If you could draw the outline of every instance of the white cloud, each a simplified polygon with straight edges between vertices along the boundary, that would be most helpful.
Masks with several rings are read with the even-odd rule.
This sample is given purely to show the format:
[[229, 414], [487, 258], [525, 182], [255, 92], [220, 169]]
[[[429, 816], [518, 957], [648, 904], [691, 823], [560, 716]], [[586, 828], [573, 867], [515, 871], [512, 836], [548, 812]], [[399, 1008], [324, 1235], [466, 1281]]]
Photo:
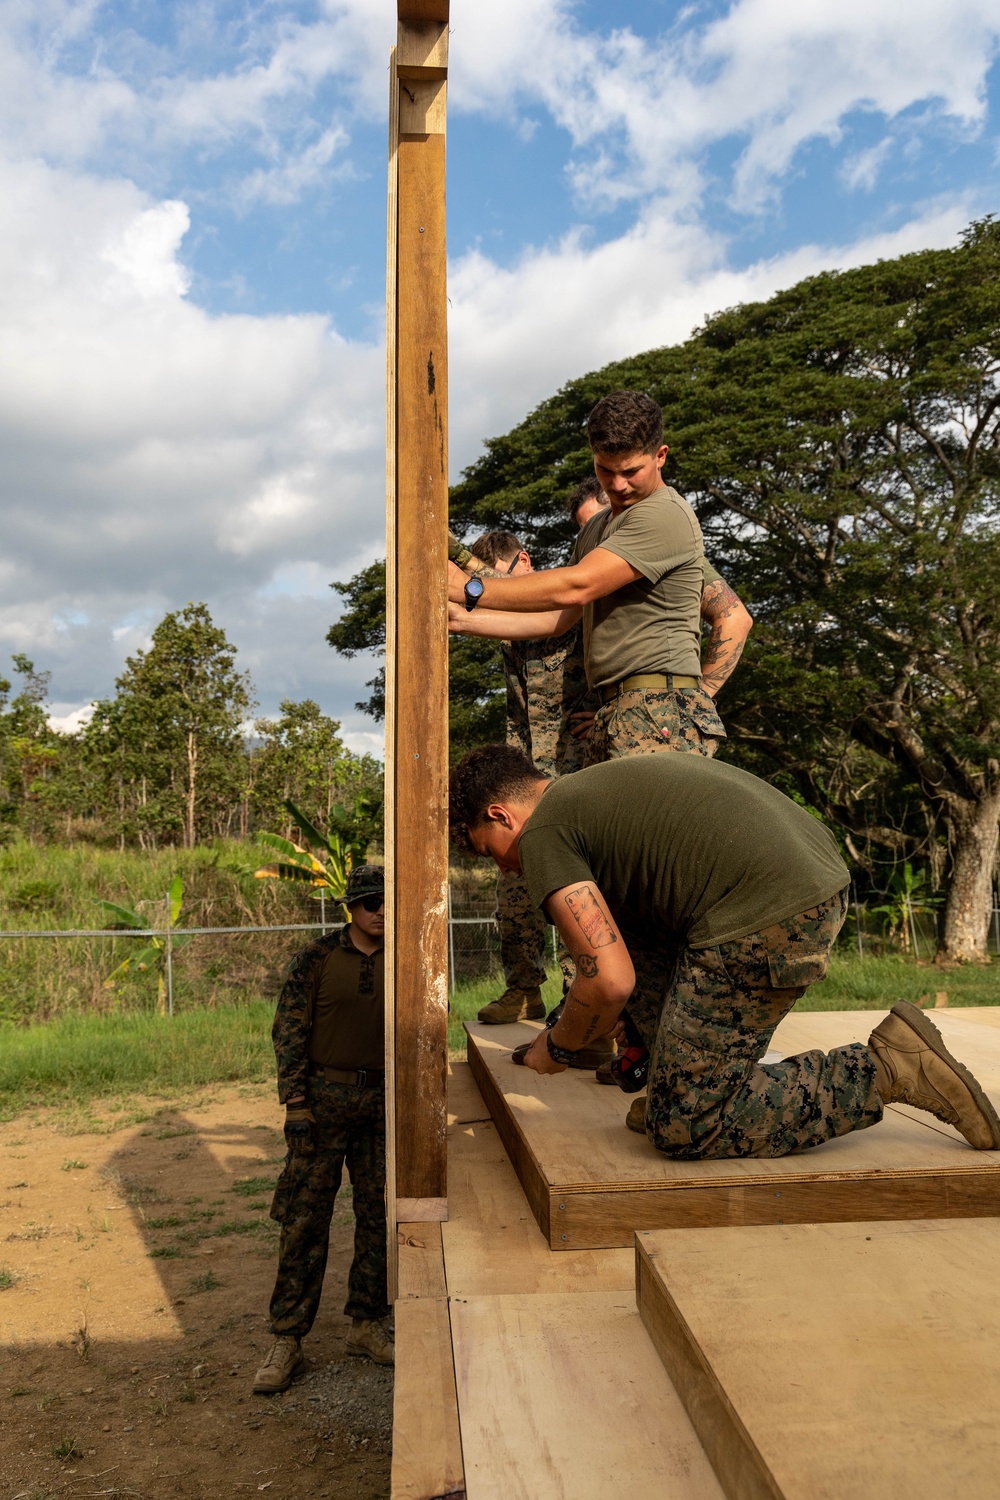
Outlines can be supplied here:
[[[343, 719], [349, 744], [375, 749], [381, 737], [352, 709], [374, 664], [335, 658], [323, 638], [340, 605], [326, 582], [349, 577], [382, 549], [383, 355], [373, 342], [343, 339], [323, 316], [214, 316], [191, 302], [184, 240], [200, 208], [194, 191], [142, 189], [127, 170], [196, 154], [213, 194], [241, 207], [290, 206], [354, 168], [366, 124], [384, 119], [387, 51], [395, 30], [393, 0], [320, 0], [314, 11], [288, 0], [245, 9], [239, 46], [232, 46], [213, 6], [190, 7], [175, 49], [115, 38], [113, 9], [91, 0], [0, 1], [0, 450], [3, 454], [0, 535], [0, 650], [23, 650], [54, 672], [59, 718], [69, 719], [110, 684], [165, 610], [205, 598], [273, 708], [280, 696], [314, 696]], [[595, 203], [616, 208], [622, 227], [601, 245], [583, 228], [528, 250], [503, 269], [480, 249], [458, 258], [451, 278], [451, 427], [454, 470], [566, 380], [614, 358], [684, 337], [713, 309], [769, 293], [819, 269], [950, 241], [980, 204], [964, 197], [915, 209], [901, 228], [837, 246], [811, 243], [733, 270], [725, 239], [699, 222], [712, 147], [725, 142], [736, 155], [724, 188], [736, 210], [761, 213], [808, 141], [844, 136], [858, 112], [881, 120], [881, 143], [846, 153], [841, 179], [858, 190], [886, 180], [896, 142], [914, 139], [913, 117], [971, 134], [983, 128], [985, 80], [1000, 29], [995, 0], [832, 0], [736, 0], [724, 14], [692, 6], [662, 38], [642, 39], [627, 28], [585, 31], [574, 0], [494, 0], [455, 8], [450, 89], [455, 131], [464, 113], [484, 114], [529, 134], [546, 112], [563, 130], [582, 217]]]

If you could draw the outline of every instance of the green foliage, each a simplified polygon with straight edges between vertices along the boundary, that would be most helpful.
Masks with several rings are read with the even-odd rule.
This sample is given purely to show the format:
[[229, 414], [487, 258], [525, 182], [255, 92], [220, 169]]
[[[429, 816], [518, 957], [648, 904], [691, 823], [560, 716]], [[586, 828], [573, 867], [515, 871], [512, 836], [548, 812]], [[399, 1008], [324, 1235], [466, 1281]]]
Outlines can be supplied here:
[[[166, 985], [167, 937], [152, 937], [142, 950], [124, 959], [108, 977], [105, 982], [106, 987], [113, 989], [117, 983], [131, 973], [152, 971], [157, 977], [157, 1007], [161, 1014], [165, 1011], [167, 1002]], [[125, 931], [129, 929], [145, 929], [162, 921], [154, 916], [153, 923], [139, 913], [112, 902], [99, 899], [94, 903], [108, 913], [107, 926]], [[183, 878], [178, 874], [173, 877], [167, 893], [166, 902], [169, 910], [163, 914], [171, 928], [178, 923], [181, 915], [183, 892]], [[181, 949], [189, 939], [179, 935], [171, 937], [171, 952]]]
[[[106, 926], [97, 898], [127, 909], [145, 927], [163, 927], [166, 915], [164, 894], [175, 875], [183, 877], [185, 922], [190, 926], [259, 926], [316, 921], [319, 914], [301, 891], [284, 883], [255, 881], [247, 866], [247, 846], [233, 841], [187, 851], [112, 851], [88, 844], [38, 846], [20, 840], [0, 849], [0, 929], [92, 929]], [[155, 1007], [156, 989], [148, 972], [127, 972], [109, 991], [106, 977], [146, 943], [122, 928], [120, 937], [0, 940], [0, 1025], [44, 1020], [71, 1012], [91, 1011], [98, 1014]], [[308, 932], [197, 936], [175, 951], [173, 967], [174, 1011], [276, 995], [290, 956], [310, 938]], [[22, 884], [38, 881], [51, 885], [60, 893], [51, 908], [25, 912], [10, 900]]]
[[906, 860], [902, 869], [894, 874], [889, 883], [887, 902], [868, 908], [873, 915], [881, 915], [886, 918], [889, 942], [899, 940], [903, 953], [911, 952], [911, 938], [915, 940], [914, 917], [925, 914], [933, 914], [941, 903], [941, 898], [932, 893], [927, 871], [915, 872], [910, 862]]
[[118, 823], [121, 833], [138, 838], [140, 844], [175, 839], [191, 849], [198, 839], [232, 833], [234, 816], [242, 801], [241, 728], [252, 706], [249, 679], [235, 668], [235, 649], [213, 621], [205, 604], [192, 604], [166, 615], [154, 631], [150, 648], [128, 659], [114, 699], [99, 703], [83, 738], [88, 760], [99, 782], [111, 780], [118, 791]]
[[[452, 636], [449, 640], [449, 723], [451, 756], [454, 761], [473, 745], [505, 738], [505, 691], [502, 665], [498, 643], [482, 638]], [[339, 620], [328, 631], [327, 640], [340, 654], [350, 658], [366, 649], [381, 657], [385, 646], [385, 562], [376, 562], [345, 583], [335, 583], [331, 586], [344, 597], [347, 607]], [[385, 712], [385, 676], [383, 667], [366, 685], [372, 690], [369, 699], [358, 702], [356, 707], [381, 722]]]
[[280, 862], [259, 868], [254, 872], [257, 879], [273, 878], [307, 886], [314, 898], [328, 898], [340, 903], [344, 895], [350, 870], [365, 862], [370, 828], [381, 812], [381, 801], [362, 794], [349, 811], [340, 803], [333, 805], [329, 813], [330, 831], [325, 835], [289, 800], [285, 806], [294, 823], [305, 836], [313, 852], [275, 834], [263, 832], [258, 835], [258, 843], [284, 856]]
[[[697, 505], [709, 554], [748, 603], [757, 621], [745, 654], [721, 701], [732, 739], [725, 753], [759, 774], [778, 776], [839, 827], [848, 852], [878, 890], [885, 861], [922, 860], [936, 885], [949, 876], [949, 900], [942, 923], [946, 957], [981, 957], [1000, 791], [1000, 227], [990, 218], [970, 226], [961, 246], [810, 278], [773, 298], [717, 314], [684, 345], [647, 352], [571, 382], [504, 437], [492, 439], [452, 492], [452, 523], [464, 531], [503, 525], [525, 536], [538, 560], [560, 556], [567, 536], [562, 497], [589, 464], [583, 425], [592, 403], [617, 386], [644, 389], [665, 409], [671, 447], [667, 477]], [[958, 933], [972, 911], [980, 933], [971, 953]]]

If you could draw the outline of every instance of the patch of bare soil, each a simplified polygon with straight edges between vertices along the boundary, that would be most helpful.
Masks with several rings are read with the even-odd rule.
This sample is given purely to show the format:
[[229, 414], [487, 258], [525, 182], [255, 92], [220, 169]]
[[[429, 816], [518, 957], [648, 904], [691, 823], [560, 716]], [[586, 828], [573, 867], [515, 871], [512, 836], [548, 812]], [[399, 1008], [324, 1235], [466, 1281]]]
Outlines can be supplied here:
[[221, 1088], [183, 1107], [154, 1108], [145, 1123], [115, 1130], [112, 1114], [84, 1133], [67, 1134], [61, 1117], [39, 1112], [0, 1125], [0, 1493], [9, 1500], [99, 1496], [129, 1500], [185, 1495], [200, 1500], [261, 1493], [271, 1499], [375, 1500], [389, 1495], [392, 1371], [344, 1354], [349, 1320], [342, 1315], [354, 1228], [349, 1195], [341, 1195], [333, 1224], [323, 1305], [306, 1349], [307, 1372], [282, 1397], [253, 1397], [251, 1381], [269, 1346], [266, 1312], [274, 1278], [278, 1230], [267, 1214], [284, 1147], [273, 1088]]

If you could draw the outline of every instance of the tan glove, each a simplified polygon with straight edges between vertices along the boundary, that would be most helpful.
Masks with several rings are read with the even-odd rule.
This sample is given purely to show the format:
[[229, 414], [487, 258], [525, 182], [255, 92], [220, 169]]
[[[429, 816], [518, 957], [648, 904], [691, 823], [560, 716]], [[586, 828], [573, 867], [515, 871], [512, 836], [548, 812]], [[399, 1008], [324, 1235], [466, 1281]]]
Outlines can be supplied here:
[[284, 1133], [287, 1148], [293, 1155], [308, 1156], [315, 1154], [315, 1118], [308, 1104], [304, 1101], [286, 1106]]

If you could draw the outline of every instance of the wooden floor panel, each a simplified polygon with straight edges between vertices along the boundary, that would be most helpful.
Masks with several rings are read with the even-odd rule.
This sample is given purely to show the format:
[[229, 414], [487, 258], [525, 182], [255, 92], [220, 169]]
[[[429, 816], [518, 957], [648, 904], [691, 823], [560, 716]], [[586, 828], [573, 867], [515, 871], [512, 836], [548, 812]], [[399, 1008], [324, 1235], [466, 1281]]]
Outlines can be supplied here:
[[[468, 1024], [470, 1067], [534, 1216], [551, 1250], [630, 1247], [634, 1229], [829, 1222], [862, 1219], [950, 1218], [1000, 1214], [1000, 1152], [975, 1152], [949, 1127], [920, 1112], [893, 1106], [878, 1126], [839, 1138], [811, 1151], [772, 1160], [751, 1159], [710, 1162], [676, 1162], [657, 1153], [644, 1138], [623, 1128], [630, 1099], [617, 1089], [599, 1086], [585, 1071], [542, 1076], [510, 1064], [511, 1049], [538, 1031], [531, 1022], [499, 1028]], [[793, 1013], [775, 1033], [773, 1048], [784, 1054], [865, 1039], [884, 1012]], [[954, 1012], [936, 1011], [933, 1016], [949, 1044], [1000, 1104], [1000, 1032]]]
[[581, 1293], [471, 1297], [452, 1301], [452, 1319], [468, 1500], [721, 1500], [723, 1493], [679, 1399], [638, 1316], [633, 1293]]
[[1000, 1491], [1000, 1305], [996, 1295], [1000, 1220], [885, 1222], [706, 1230], [696, 1236], [672, 1230], [638, 1234], [638, 1296], [641, 1315], [730, 1500], [939, 1500], [945, 1496], [990, 1500]]

